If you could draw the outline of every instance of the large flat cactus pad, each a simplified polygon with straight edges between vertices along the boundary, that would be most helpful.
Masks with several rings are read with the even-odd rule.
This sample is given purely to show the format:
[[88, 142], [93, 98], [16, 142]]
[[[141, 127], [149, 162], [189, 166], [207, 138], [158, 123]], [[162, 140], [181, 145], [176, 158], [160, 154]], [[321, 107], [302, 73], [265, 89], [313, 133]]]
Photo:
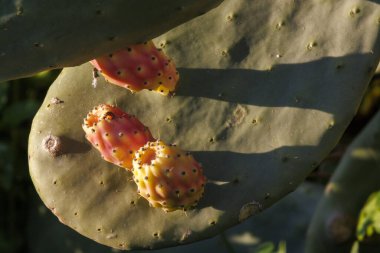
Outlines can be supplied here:
[[[51, 87], [43, 104], [34, 120], [31, 132], [29, 150], [31, 175], [38, 192], [46, 205], [66, 224], [96, 241], [119, 249], [160, 248], [194, 241], [213, 236], [273, 204], [289, 192], [295, 189], [336, 144], [353, 116], [379, 59], [379, 26], [380, 8], [376, 1], [337, 0], [333, 1], [228, 0], [212, 11], [155, 39], [179, 66], [180, 82], [175, 97], [166, 97], [147, 91], [135, 94], [107, 83], [101, 77], [96, 88], [91, 87], [92, 69], [89, 64], [65, 69]], [[88, 111], [99, 103], [114, 103], [130, 114], [134, 114], [150, 129], [154, 137], [177, 144], [184, 149], [192, 152], [195, 158], [203, 164], [205, 175], [209, 178], [204, 197], [195, 210], [168, 213], [149, 207], [146, 201], [139, 198], [130, 173], [101, 159], [99, 153], [86, 142], [81, 124]], [[61, 148], [48, 152], [44, 147], [47, 136], [55, 136], [61, 140]]]

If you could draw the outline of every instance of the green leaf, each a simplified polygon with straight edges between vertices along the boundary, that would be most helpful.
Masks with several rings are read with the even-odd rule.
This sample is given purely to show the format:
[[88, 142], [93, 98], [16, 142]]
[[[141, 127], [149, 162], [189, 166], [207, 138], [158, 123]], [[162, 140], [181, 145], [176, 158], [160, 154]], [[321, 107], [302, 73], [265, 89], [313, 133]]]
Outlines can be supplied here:
[[280, 241], [278, 247], [278, 251], [276, 252], [281, 253], [285, 253], [287, 252], [286, 247], [286, 241]]
[[380, 235], [380, 191], [372, 193], [365, 204], [360, 213], [356, 234], [359, 241], [362, 241], [364, 238], [373, 236], [375, 233]]
[[278, 249], [276, 251], [275, 247], [276, 249], [274, 242], [264, 242], [257, 246], [255, 250], [254, 249], [254, 253], [286, 253], [286, 241], [280, 241], [278, 245]]
[[275, 246], [273, 242], [265, 242], [261, 244], [256, 248], [257, 249], [253, 252], [258, 253], [273, 253], [275, 249]]

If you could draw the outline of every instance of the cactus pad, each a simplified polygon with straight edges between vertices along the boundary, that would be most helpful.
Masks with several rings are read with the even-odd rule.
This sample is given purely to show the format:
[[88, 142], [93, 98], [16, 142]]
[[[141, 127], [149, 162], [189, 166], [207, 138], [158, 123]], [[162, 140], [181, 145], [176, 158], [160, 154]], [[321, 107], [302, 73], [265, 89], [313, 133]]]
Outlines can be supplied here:
[[131, 1], [119, 0], [107, 1], [101, 0], [97, 1], [85, 0], [80, 1], [72, 0], [30, 0], [26, 1], [16, 0], [2, 0], [0, 12], [0, 82], [5, 80], [18, 78], [30, 75], [44, 70], [69, 66], [74, 66], [122, 48], [126, 45], [142, 42], [153, 38], [184, 22], [192, 19], [206, 12], [220, 4], [224, 0], [204, 0], [200, 1], [190, 0], [147, 0]]
[[[225, 0], [220, 6], [200, 17], [173, 29], [155, 40], [175, 62], [181, 77], [175, 96], [169, 97], [147, 91], [132, 94], [128, 91], [100, 80], [96, 89], [90, 86], [92, 80], [90, 64], [65, 69], [51, 87], [33, 122], [29, 141], [30, 173], [37, 190], [43, 201], [64, 223], [96, 241], [119, 249], [160, 248], [196, 241], [213, 236], [270, 206], [298, 186], [335, 145], [354, 115], [366, 87], [379, 60], [380, 47], [379, 26], [380, 8], [376, 1], [338, 0], [332, 1], [254, 0]], [[101, 103], [114, 104], [138, 118], [148, 126], [153, 136], [175, 144], [191, 153], [202, 166], [208, 179], [204, 195], [195, 209], [184, 212], [179, 210], [167, 213], [152, 207], [136, 193], [137, 189], [130, 172], [104, 161], [85, 139], [81, 126], [83, 118], [90, 109]], [[51, 156], [41, 145], [48, 134], [60, 138], [62, 149], [58, 156]], [[50, 105], [50, 99], [59, 97], [64, 103]]]

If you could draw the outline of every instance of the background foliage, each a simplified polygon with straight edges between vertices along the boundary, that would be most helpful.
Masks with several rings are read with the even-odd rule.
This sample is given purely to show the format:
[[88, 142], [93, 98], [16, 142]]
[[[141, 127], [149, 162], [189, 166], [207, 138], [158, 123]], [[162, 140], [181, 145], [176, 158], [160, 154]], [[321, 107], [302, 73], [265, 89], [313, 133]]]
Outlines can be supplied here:
[[0, 232], [0, 252], [24, 252], [27, 247], [26, 238], [26, 225], [28, 214], [28, 209], [27, 207], [30, 193], [34, 191], [28, 172], [27, 149], [27, 144], [30, 127], [32, 119], [39, 107], [51, 82], [53, 81], [60, 71], [57, 70], [49, 72], [43, 72], [33, 77], [0, 83], [0, 190]]

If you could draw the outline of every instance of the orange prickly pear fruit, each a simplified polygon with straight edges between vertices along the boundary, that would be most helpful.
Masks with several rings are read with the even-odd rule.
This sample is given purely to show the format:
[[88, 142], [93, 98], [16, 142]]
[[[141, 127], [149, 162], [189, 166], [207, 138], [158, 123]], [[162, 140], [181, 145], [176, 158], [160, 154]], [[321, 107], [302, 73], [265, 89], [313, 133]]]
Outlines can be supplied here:
[[91, 111], [87, 115], [82, 126], [86, 134], [87, 139], [101, 154], [105, 160], [127, 169], [132, 170], [132, 160], [137, 150], [148, 142], [154, 140], [148, 128], [141, 123], [135, 116], [126, 113], [116, 106], [102, 104], [97, 106]]
[[95, 59], [90, 62], [109, 82], [131, 90], [133, 93], [144, 89], [152, 90], [164, 95], [174, 92], [179, 79], [179, 75], [174, 64], [161, 50], [156, 48], [152, 41], [139, 44], [131, 45], [123, 49]]

